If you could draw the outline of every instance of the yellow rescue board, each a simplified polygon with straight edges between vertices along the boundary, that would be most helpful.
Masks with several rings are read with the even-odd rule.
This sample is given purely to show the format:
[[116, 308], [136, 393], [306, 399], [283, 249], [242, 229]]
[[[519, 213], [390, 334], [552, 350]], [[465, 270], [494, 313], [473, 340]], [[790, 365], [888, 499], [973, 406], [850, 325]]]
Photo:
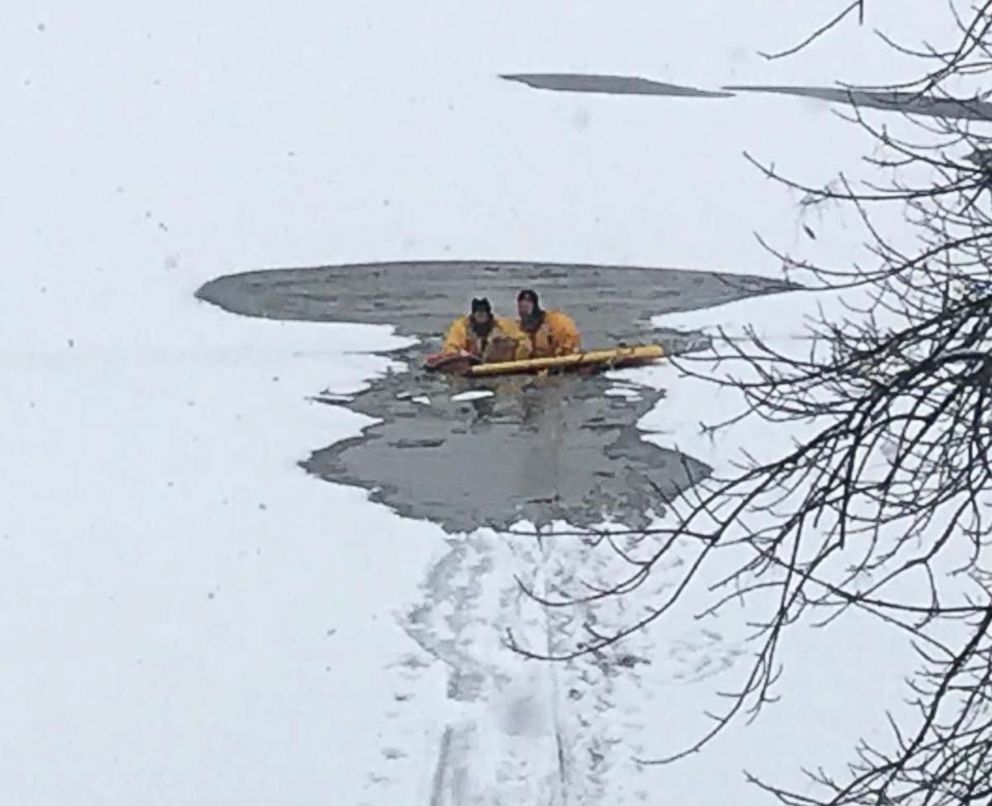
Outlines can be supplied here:
[[639, 345], [634, 346], [595, 350], [561, 356], [479, 364], [467, 368], [463, 374], [476, 377], [520, 373], [528, 373], [554, 369], [572, 369], [586, 367], [619, 367], [645, 364], [664, 357], [664, 349], [658, 345]]

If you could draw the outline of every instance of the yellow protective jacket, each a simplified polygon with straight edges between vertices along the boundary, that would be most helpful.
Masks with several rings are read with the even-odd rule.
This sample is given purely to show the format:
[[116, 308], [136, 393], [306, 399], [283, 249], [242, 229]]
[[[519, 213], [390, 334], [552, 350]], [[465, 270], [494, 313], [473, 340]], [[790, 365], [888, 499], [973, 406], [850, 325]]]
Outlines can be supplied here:
[[565, 313], [555, 310], [544, 311], [543, 322], [534, 332], [526, 331], [530, 344], [530, 357], [537, 358], [559, 356], [581, 351], [581, 335], [573, 319]]
[[481, 337], [471, 328], [471, 317], [467, 315], [455, 320], [447, 331], [442, 349], [444, 353], [464, 351], [481, 358], [484, 363], [524, 359], [530, 357], [530, 344], [526, 336], [515, 321], [501, 317], [493, 317], [493, 327], [485, 337]]

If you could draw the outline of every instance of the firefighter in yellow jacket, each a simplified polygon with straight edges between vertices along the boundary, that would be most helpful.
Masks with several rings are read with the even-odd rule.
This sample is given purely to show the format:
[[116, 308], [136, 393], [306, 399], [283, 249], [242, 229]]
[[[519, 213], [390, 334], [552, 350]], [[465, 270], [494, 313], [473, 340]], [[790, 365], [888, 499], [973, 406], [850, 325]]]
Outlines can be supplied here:
[[565, 355], [581, 351], [581, 335], [573, 319], [562, 311], [554, 310], [543, 310], [540, 306], [538, 296], [533, 290], [526, 289], [519, 292], [517, 300], [520, 327], [526, 335], [530, 343], [530, 357], [539, 358]]
[[474, 298], [471, 304], [471, 313], [455, 320], [447, 331], [442, 349], [442, 353], [469, 354], [488, 362], [517, 360], [530, 357], [530, 346], [527, 338], [513, 320], [493, 315], [490, 302], [485, 298]]

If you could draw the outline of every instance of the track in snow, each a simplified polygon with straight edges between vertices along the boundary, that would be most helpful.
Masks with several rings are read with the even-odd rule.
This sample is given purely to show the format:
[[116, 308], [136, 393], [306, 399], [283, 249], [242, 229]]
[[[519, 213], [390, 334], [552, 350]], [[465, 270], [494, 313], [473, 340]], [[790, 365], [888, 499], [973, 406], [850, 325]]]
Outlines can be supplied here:
[[[574, 645], [588, 620], [605, 629], [623, 616], [623, 604], [611, 614], [604, 608], [542, 608], [521, 591], [516, 576], [536, 592], [552, 597], [564, 587], [574, 585], [579, 570], [585, 579], [605, 581], [616, 569], [610, 552], [579, 538], [544, 540], [480, 532], [464, 538], [449, 540], [448, 552], [435, 564], [424, 583], [424, 600], [402, 617], [401, 623], [422, 651], [421, 670], [440, 665], [445, 669], [449, 711], [437, 715], [430, 730], [408, 738], [412, 744], [430, 742], [409, 755], [425, 762], [430, 775], [420, 802], [428, 806], [496, 806], [530, 804], [549, 806], [643, 803], [651, 798], [649, 775], [632, 758], [651, 750], [641, 705], [678, 684], [698, 681], [731, 666], [741, 651], [705, 628], [662, 641], [648, 634], [636, 636], [615, 651], [555, 664], [525, 659], [500, 643], [508, 629], [528, 648], [558, 653]], [[660, 572], [652, 590], [656, 596], [671, 584], [681, 562], [675, 557]]]

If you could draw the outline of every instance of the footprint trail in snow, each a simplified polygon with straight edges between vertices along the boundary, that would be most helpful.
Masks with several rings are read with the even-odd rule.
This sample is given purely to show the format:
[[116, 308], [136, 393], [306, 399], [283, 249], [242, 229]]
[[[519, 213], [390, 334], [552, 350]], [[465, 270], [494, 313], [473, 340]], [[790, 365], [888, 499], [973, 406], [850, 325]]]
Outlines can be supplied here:
[[[443, 670], [449, 709], [407, 736], [408, 749], [392, 748], [423, 765], [420, 802], [432, 806], [500, 806], [504, 804], [609, 804], [644, 803], [650, 800], [649, 784], [633, 757], [648, 753], [641, 704], [670, 692], [673, 685], [694, 683], [732, 665], [740, 650], [725, 643], [718, 634], [703, 627], [672, 638], [639, 633], [616, 648], [562, 662], [547, 662], [523, 657], [504, 644], [509, 632], [526, 649], [547, 654], [564, 654], [582, 640], [586, 623], [606, 631], [621, 624], [627, 605], [548, 608], [537, 604], [521, 587], [554, 600], [564, 589], [576, 589], [577, 575], [592, 583], [616, 579], [615, 555], [587, 538], [538, 538], [482, 532], [448, 540], [448, 551], [434, 566], [423, 583], [423, 601], [400, 616], [400, 622], [418, 647], [417, 661], [397, 665], [408, 681]], [[646, 594], [662, 594], [673, 583], [680, 564], [676, 557], [658, 572]]]

